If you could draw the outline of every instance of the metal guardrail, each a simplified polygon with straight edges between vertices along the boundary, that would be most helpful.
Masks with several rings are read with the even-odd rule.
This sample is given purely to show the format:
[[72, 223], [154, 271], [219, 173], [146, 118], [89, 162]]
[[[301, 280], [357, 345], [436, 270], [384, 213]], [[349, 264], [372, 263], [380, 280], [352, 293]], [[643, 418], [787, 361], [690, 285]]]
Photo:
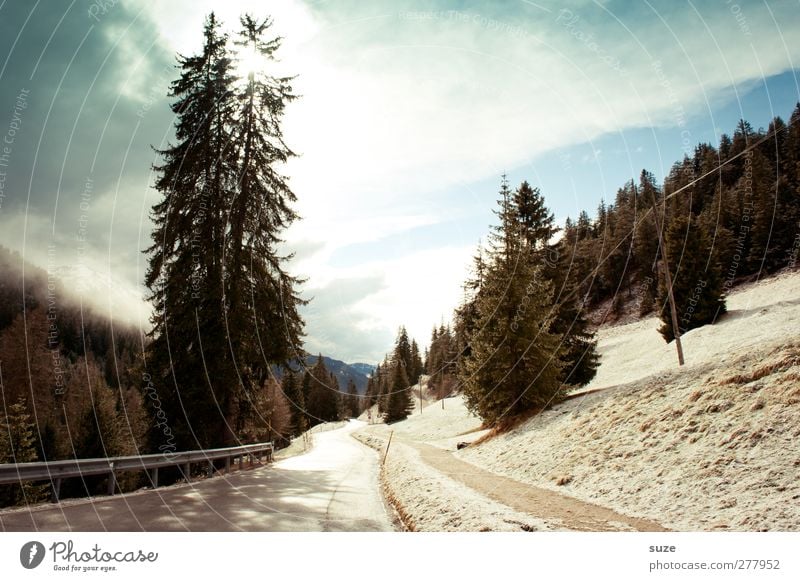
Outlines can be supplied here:
[[116, 488], [116, 476], [117, 472], [147, 470], [154, 488], [158, 486], [158, 469], [162, 467], [178, 466], [187, 482], [191, 479], [191, 464], [208, 463], [208, 476], [214, 474], [213, 460], [225, 459], [225, 473], [230, 472], [231, 464], [237, 457], [241, 468], [245, 459], [249, 457], [250, 465], [257, 459], [265, 458], [268, 462], [272, 461], [273, 444], [269, 442], [243, 446], [173, 453], [90, 459], [75, 459], [44, 462], [9, 464], [0, 464], [0, 484], [18, 484], [35, 481], [49, 481], [52, 487], [52, 501], [58, 503], [62, 479], [99, 475], [109, 475], [108, 494], [113, 495]]

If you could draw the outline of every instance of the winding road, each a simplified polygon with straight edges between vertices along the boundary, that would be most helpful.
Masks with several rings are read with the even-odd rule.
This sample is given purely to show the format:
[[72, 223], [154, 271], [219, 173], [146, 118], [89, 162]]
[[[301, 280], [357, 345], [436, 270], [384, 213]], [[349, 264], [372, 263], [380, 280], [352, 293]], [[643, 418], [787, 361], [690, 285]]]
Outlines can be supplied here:
[[7, 531], [291, 531], [305, 532], [326, 531], [393, 531], [396, 527], [381, 494], [378, 479], [378, 457], [376, 452], [353, 439], [350, 434], [364, 423], [351, 420], [344, 428], [316, 434], [314, 447], [309, 453], [279, 461], [266, 467], [176, 486], [90, 500], [67, 501], [59, 505], [39, 505], [29, 508], [0, 512], [0, 530]]

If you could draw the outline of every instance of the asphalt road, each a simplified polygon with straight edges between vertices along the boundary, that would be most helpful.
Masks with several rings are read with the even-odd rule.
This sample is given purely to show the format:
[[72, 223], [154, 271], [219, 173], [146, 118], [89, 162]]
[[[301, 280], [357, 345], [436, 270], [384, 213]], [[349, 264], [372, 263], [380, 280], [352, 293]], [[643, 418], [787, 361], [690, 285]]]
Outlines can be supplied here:
[[38, 505], [34, 507], [0, 512], [0, 530], [9, 531], [367, 531], [393, 531], [395, 527], [381, 495], [378, 480], [378, 457], [376, 452], [353, 439], [349, 434], [364, 423], [353, 421], [337, 430], [315, 434], [315, 446], [309, 453], [284, 460], [265, 467], [192, 483], [112, 497], [99, 497], [93, 500], [66, 501], [60, 505]]

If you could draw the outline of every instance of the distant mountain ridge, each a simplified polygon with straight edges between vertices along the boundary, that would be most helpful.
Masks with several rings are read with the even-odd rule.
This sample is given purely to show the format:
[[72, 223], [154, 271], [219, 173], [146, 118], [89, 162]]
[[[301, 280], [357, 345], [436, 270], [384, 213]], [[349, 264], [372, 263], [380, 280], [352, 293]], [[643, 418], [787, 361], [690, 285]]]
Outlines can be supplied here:
[[[365, 394], [369, 375], [375, 370], [374, 366], [364, 363], [359, 363], [349, 364], [323, 355], [322, 358], [327, 369], [336, 376], [341, 391], [346, 392], [349, 379], [352, 379], [355, 384], [359, 394]], [[292, 361], [289, 366], [296, 371], [301, 371], [307, 368], [313, 367], [318, 362], [318, 355], [310, 355], [306, 357], [301, 365], [299, 361]], [[282, 370], [276, 368], [276, 374], [279, 378], [282, 377]]]
[[368, 363], [356, 362], [358, 363], [352, 363], [348, 365], [355, 369], [364, 375], [369, 377], [375, 372], [376, 366]]

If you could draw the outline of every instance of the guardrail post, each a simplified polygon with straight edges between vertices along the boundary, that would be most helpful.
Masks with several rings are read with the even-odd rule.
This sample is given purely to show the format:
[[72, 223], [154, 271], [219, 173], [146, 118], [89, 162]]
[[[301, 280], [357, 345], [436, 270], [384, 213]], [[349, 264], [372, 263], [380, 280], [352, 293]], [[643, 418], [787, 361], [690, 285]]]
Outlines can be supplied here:
[[60, 495], [61, 479], [57, 478], [52, 481], [52, 491], [51, 502], [58, 503], [60, 499]]
[[185, 479], [187, 483], [190, 482], [190, 463], [187, 462], [184, 466], [184, 473]]
[[207, 471], [207, 475], [209, 478], [213, 477], [214, 467], [213, 461], [209, 461]]
[[253, 467], [254, 463], [254, 455], [253, 453], [249, 453], [249, 466], [252, 467]]
[[110, 463], [111, 471], [109, 475], [108, 484], [108, 495], [114, 495], [116, 486], [116, 475], [114, 469], [114, 463]]
[[154, 489], [158, 487], [158, 467], [156, 467], [151, 470], [151, 478], [152, 484]]
[[225, 460], [225, 472], [226, 474], [230, 474], [231, 470], [231, 457], [226, 457]]

